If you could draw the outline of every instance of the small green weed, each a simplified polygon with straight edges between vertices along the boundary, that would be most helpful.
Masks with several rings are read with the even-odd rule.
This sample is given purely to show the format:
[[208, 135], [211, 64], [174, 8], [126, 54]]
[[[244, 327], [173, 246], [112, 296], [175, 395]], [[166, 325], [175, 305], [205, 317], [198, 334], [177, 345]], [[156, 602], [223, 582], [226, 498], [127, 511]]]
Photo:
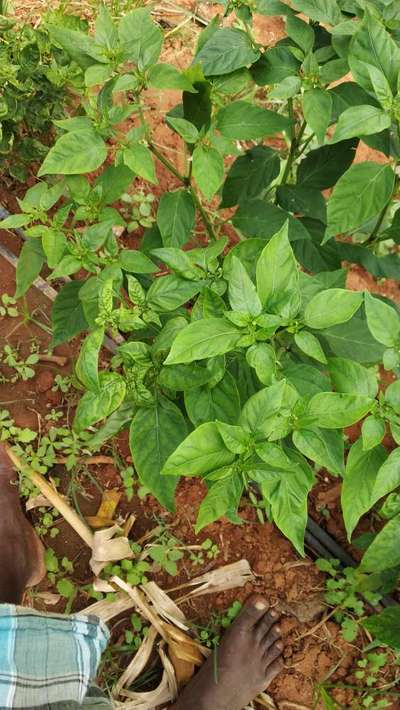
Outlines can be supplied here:
[[20, 356], [19, 349], [8, 344], [3, 347], [3, 351], [0, 356], [0, 362], [7, 366], [15, 371], [15, 374], [5, 380], [15, 384], [18, 380], [27, 381], [35, 376], [35, 370], [32, 366], [37, 364], [39, 360], [38, 352], [33, 352], [25, 358]]
[[238, 615], [243, 605], [237, 600], [222, 614], [213, 614], [209, 622], [206, 626], [196, 625], [195, 626], [200, 641], [208, 648], [214, 648], [219, 645], [221, 638], [221, 630], [229, 627]]
[[13, 318], [18, 317], [19, 314], [17, 306], [17, 302], [15, 298], [10, 296], [6, 293], [2, 293], [0, 301], [1, 301], [0, 308], [0, 317], [7, 316]]

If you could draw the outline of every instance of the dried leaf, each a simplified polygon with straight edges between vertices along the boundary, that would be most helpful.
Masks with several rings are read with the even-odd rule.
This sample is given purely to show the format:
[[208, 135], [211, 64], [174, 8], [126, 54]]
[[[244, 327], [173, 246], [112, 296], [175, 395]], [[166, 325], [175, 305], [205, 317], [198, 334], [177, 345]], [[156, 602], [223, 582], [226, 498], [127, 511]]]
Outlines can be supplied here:
[[40, 592], [35, 594], [35, 598], [40, 600], [43, 601], [46, 606], [53, 606], [57, 604], [61, 599], [62, 598], [60, 594], [58, 594], [50, 592]]
[[93, 581], [93, 590], [97, 592], [107, 593], [115, 591], [114, 587], [108, 582], [98, 577], [96, 577]]
[[160, 647], [159, 651], [160, 657], [164, 667], [164, 671], [162, 679], [159, 686], [155, 690], [141, 693], [136, 693], [126, 690], [122, 690], [120, 695], [129, 698], [130, 702], [121, 703], [119, 702], [114, 703], [114, 707], [118, 710], [154, 710], [158, 707], [172, 702], [176, 699], [178, 691], [174, 669], [170, 661], [163, 650]]
[[132, 559], [134, 555], [131, 549], [129, 541], [125, 536], [113, 537], [122, 531], [118, 524], [104, 530], [96, 531], [93, 537], [92, 554], [90, 562], [90, 566], [95, 575], [98, 576], [107, 563], [111, 561], [118, 561], [124, 559]]
[[124, 536], [129, 537], [129, 535], [131, 531], [136, 520], [136, 516], [132, 513], [128, 517], [124, 525]]
[[180, 628], [186, 630], [189, 628], [184, 614], [170, 597], [156, 583], [151, 581], [143, 585], [142, 588], [149, 600], [155, 608], [158, 614], [166, 620], [171, 622]]
[[135, 602], [126, 594], [119, 594], [114, 601], [104, 600], [99, 601], [85, 608], [82, 612], [84, 614], [96, 616], [106, 623], [113, 618], [124, 612], [131, 610], [135, 606]]
[[183, 660], [178, 655], [175, 642], [173, 642], [168, 644], [168, 651], [169, 657], [173, 665], [175, 672], [178, 688], [188, 683], [191, 678], [193, 677], [195, 668], [195, 664], [189, 661]]
[[176, 653], [181, 660], [187, 661], [193, 663], [198, 666], [202, 665], [204, 659], [201, 651], [202, 647], [199, 643], [183, 632], [172, 625], [165, 622], [161, 622], [163, 626], [168, 643], [172, 645]]
[[152, 608], [150, 607], [141, 593], [138, 587], [133, 587], [116, 576], [112, 576], [111, 581], [128, 594], [135, 603], [135, 605], [139, 611], [155, 628], [163, 639], [166, 640], [166, 634], [163, 627], [163, 623]]
[[39, 507], [52, 507], [51, 503], [50, 503], [46, 497], [40, 494], [36, 496], [28, 499], [25, 506], [26, 512], [30, 512], [29, 511]]
[[95, 516], [86, 517], [88, 524], [93, 528], [103, 528], [112, 525], [115, 512], [122, 496], [122, 494], [116, 489], [112, 489], [103, 491], [102, 501], [99, 508]]
[[200, 595], [220, 592], [234, 588], [244, 586], [247, 582], [254, 581], [254, 576], [247, 560], [243, 559], [234, 563], [218, 568], [193, 579], [186, 583], [181, 588], [200, 585], [198, 588], [185, 595], [184, 599], [192, 598]]
[[113, 690], [113, 696], [117, 698], [123, 688], [131, 686], [134, 681], [142, 672], [145, 668], [150, 658], [156, 638], [158, 634], [156, 630], [152, 627], [151, 627], [148, 634], [144, 639], [140, 647], [134, 656], [132, 660], [122, 675], [117, 682]]

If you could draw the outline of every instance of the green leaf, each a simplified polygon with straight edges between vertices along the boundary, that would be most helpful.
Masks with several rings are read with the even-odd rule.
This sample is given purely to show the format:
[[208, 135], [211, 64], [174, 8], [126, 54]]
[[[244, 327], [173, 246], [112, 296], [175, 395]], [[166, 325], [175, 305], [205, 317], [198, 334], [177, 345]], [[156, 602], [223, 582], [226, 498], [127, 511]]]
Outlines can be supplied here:
[[232, 28], [224, 28], [218, 30], [212, 34], [210, 38], [201, 49], [196, 56], [196, 62], [200, 63], [205, 76], [211, 76], [228, 74], [238, 69], [254, 63], [259, 58], [260, 54], [258, 50], [254, 49], [253, 45], [248, 35], [241, 30]]
[[[183, 118], [194, 124], [199, 131], [203, 129], [207, 132], [210, 126], [212, 109], [211, 94], [211, 85], [209, 81], [197, 80], [194, 77], [193, 84], [197, 93], [195, 94], [185, 91], [183, 94]], [[192, 70], [198, 74], [199, 67], [195, 66]]]
[[343, 475], [344, 471], [344, 442], [343, 435], [340, 431], [319, 429], [318, 427], [308, 427], [308, 428], [297, 430], [293, 432], [293, 442], [297, 449], [305, 456], [335, 475]]
[[82, 286], [82, 281], [72, 281], [62, 286], [53, 303], [51, 316], [52, 320], [53, 333], [52, 346], [54, 347], [70, 340], [76, 335], [88, 328], [88, 324], [84, 314], [83, 305], [79, 298], [79, 293]]
[[164, 246], [179, 247], [183, 246], [189, 239], [195, 223], [195, 207], [190, 193], [184, 189], [180, 189], [173, 192], [167, 192], [162, 194], [159, 204], [157, 215], [157, 224], [160, 230]]
[[254, 317], [259, 315], [263, 309], [255, 287], [248, 274], [245, 268], [237, 257], [233, 256], [231, 262], [231, 266], [229, 280], [229, 300], [232, 310], [249, 314]]
[[81, 347], [78, 359], [76, 363], [75, 370], [77, 376], [81, 383], [88, 389], [98, 392], [99, 388], [99, 375], [98, 371], [100, 350], [104, 339], [104, 328], [95, 328], [85, 339]]
[[34, 239], [30, 239], [23, 244], [18, 260], [16, 271], [16, 287], [15, 298], [20, 298], [26, 293], [35, 280], [39, 275], [45, 260], [45, 256], [40, 241]]
[[234, 426], [224, 422], [216, 421], [218, 430], [223, 440], [225, 445], [232, 453], [241, 454], [245, 452], [249, 444], [249, 435], [241, 426]]
[[266, 385], [270, 385], [277, 368], [277, 360], [275, 351], [271, 346], [265, 343], [256, 343], [246, 350], [246, 360], [251, 367], [255, 369], [257, 376], [262, 384]]
[[111, 372], [101, 372], [99, 375], [99, 386], [98, 391], [87, 391], [79, 401], [74, 420], [73, 427], [75, 431], [80, 432], [104, 418], [108, 416], [119, 407], [124, 399], [126, 391], [126, 385], [121, 375]]
[[385, 402], [388, 405], [393, 408], [396, 414], [400, 414], [400, 380], [395, 380], [397, 381], [391, 383], [386, 389], [384, 394]]
[[196, 91], [186, 76], [174, 66], [169, 64], [160, 63], [155, 65], [150, 68], [148, 76], [148, 83], [150, 87], [161, 89], [175, 89], [190, 92], [195, 92]]
[[198, 145], [194, 149], [192, 157], [193, 171], [193, 176], [199, 188], [207, 200], [211, 200], [222, 184], [224, 177], [224, 162], [222, 156], [215, 148], [204, 145]]
[[[112, 69], [111, 65], [107, 64], [95, 64], [88, 67], [85, 72], [85, 86], [90, 87], [102, 84], [111, 76]], [[88, 123], [90, 128], [91, 123], [89, 119]]]
[[187, 431], [186, 421], [177, 406], [162, 396], [153, 406], [139, 410], [133, 419], [130, 427], [129, 440], [133, 461], [141, 481], [169, 511], [174, 509], [174, 495], [177, 482], [175, 478], [166, 478], [160, 475], [164, 465], [168, 458], [180, 444], [186, 435]]
[[221, 355], [234, 349], [242, 337], [242, 332], [226, 320], [222, 318], [209, 318], [192, 322], [183, 330], [179, 332], [172, 345], [171, 351], [166, 361], [167, 364], [185, 363], [218, 355]]
[[298, 219], [292, 217], [289, 213], [277, 206], [260, 199], [256, 199], [248, 202], [241, 203], [232, 220], [233, 226], [248, 237], [262, 237], [265, 241], [275, 235], [285, 224], [288, 220], [288, 235], [291, 242], [299, 240], [310, 240], [310, 234]]
[[259, 139], [264, 137], [273, 135], [280, 132], [289, 130], [291, 123], [290, 119], [270, 110], [262, 108], [246, 101], [235, 101], [218, 110], [216, 121], [217, 127], [226, 138], [233, 139], [244, 140]]
[[304, 535], [308, 517], [307, 502], [308, 494], [314, 484], [314, 476], [312, 471], [301, 455], [291, 450], [286, 451], [290, 467], [282, 469], [271, 463], [269, 471], [263, 471], [254, 477], [260, 484], [263, 496], [271, 506], [272, 516], [275, 523], [283, 533], [292, 543], [300, 555], [304, 556]]
[[374, 363], [381, 362], [384, 350], [384, 346], [380, 345], [372, 336], [368, 328], [365, 317], [360, 310], [346, 323], [331, 327], [320, 331], [320, 335], [334, 354], [341, 357], [346, 357], [361, 363]]
[[280, 83], [276, 85], [274, 89], [268, 93], [270, 99], [276, 99], [285, 100], [293, 97], [300, 92], [301, 88], [301, 81], [299, 77], [293, 76], [286, 76]]
[[104, 50], [93, 38], [82, 32], [59, 26], [49, 23], [48, 30], [51, 38], [57, 45], [61, 46], [74, 61], [84, 70], [85, 70], [96, 61], [107, 63], [108, 61], [105, 55]]
[[343, 358], [329, 358], [328, 364], [328, 368], [334, 387], [337, 392], [364, 395], [375, 398], [378, 391], [378, 383], [376, 375], [373, 371], [352, 360]]
[[390, 110], [393, 102], [393, 94], [390, 86], [385, 76], [381, 70], [369, 64], [368, 70], [376, 97], [384, 109]]
[[158, 182], [155, 170], [154, 160], [151, 152], [148, 147], [140, 143], [130, 143], [128, 147], [124, 150], [123, 155], [124, 163], [137, 175], [154, 184], [157, 184]]
[[263, 431], [264, 423], [274, 415], [283, 410], [287, 412], [292, 409], [298, 398], [298, 396], [294, 388], [283, 379], [268, 387], [263, 388], [250, 397], [243, 407], [239, 423], [246, 431], [253, 432]]
[[212, 484], [200, 506], [195, 527], [196, 535], [206, 526], [224, 516], [226, 516], [230, 519], [236, 517], [243, 490], [243, 481], [240, 475], [232, 472], [232, 474]]
[[369, 412], [374, 401], [373, 399], [364, 395], [354, 395], [345, 393], [329, 392], [317, 394], [310, 400], [307, 411], [307, 415], [314, 417], [317, 425], [322, 428], [332, 429], [348, 427], [360, 420]]
[[119, 37], [122, 47], [125, 59], [137, 64], [140, 71], [149, 67], [157, 62], [160, 54], [163, 41], [163, 37], [161, 29], [152, 21], [149, 9], [142, 7], [134, 10], [128, 13], [121, 18], [118, 29]]
[[[163, 387], [177, 391], [183, 391], [201, 387], [206, 384], [215, 379], [216, 375], [219, 375], [221, 362], [219, 358], [212, 358], [205, 365], [195, 363], [176, 365], [169, 365], [162, 368], [158, 377], [158, 383]], [[222, 361], [222, 377], [224, 370], [224, 364]]]
[[262, 86], [279, 83], [290, 76], [297, 76], [300, 69], [301, 63], [294, 55], [289, 47], [278, 45], [267, 50], [255, 64], [251, 68], [251, 73], [254, 80], [257, 85]]
[[347, 459], [344, 479], [342, 487], [341, 500], [342, 510], [348, 538], [350, 540], [353, 532], [360, 519], [373, 506], [373, 499], [372, 495], [378, 471], [386, 459], [386, 453], [384, 447], [379, 446], [367, 451], [363, 451], [363, 443], [361, 439], [358, 439], [351, 448]]
[[123, 249], [119, 255], [119, 264], [123, 270], [129, 273], [150, 274], [155, 272], [158, 270], [156, 265], [144, 254], [138, 250]]
[[298, 46], [302, 49], [305, 54], [307, 54], [313, 49], [315, 38], [315, 33], [311, 26], [299, 18], [295, 15], [289, 14], [286, 19], [286, 31], [288, 36], [295, 41]]
[[228, 466], [235, 460], [235, 455], [227, 449], [219, 432], [216, 422], [208, 422], [200, 426], [190, 433], [169, 457], [162, 470], [162, 474], [177, 476], [183, 475], [188, 476], [204, 476], [209, 473], [224, 466]]
[[92, 130], [79, 130], [81, 131], [67, 133], [59, 138], [48, 153], [37, 175], [57, 174], [72, 175], [92, 172], [101, 166], [104, 162], [107, 156], [107, 147], [103, 139], [96, 133]]
[[281, 185], [277, 187], [277, 200], [279, 205], [290, 212], [295, 213], [299, 213], [326, 224], [326, 207], [325, 200], [320, 191], [301, 185]]
[[48, 266], [53, 270], [61, 260], [65, 252], [67, 245], [67, 240], [64, 234], [54, 229], [50, 228], [44, 232], [42, 236], [42, 244], [43, 250], [46, 256]]
[[304, 186], [320, 190], [324, 190], [334, 186], [339, 178], [350, 166], [354, 160], [356, 148], [358, 143], [357, 139], [353, 139], [330, 145], [323, 146], [315, 150], [309, 152], [305, 159], [300, 162], [297, 174], [297, 182]]
[[312, 88], [304, 92], [303, 99], [303, 107], [304, 117], [314, 133], [315, 133], [319, 143], [323, 143], [326, 131], [330, 123], [332, 110], [332, 100], [331, 96], [327, 90], [319, 88]]
[[164, 312], [172, 311], [191, 300], [201, 289], [201, 282], [196, 282], [183, 279], [173, 274], [170, 274], [154, 280], [147, 293], [147, 304], [159, 311]]
[[385, 434], [385, 421], [376, 416], [371, 415], [363, 421], [362, 428], [362, 436], [363, 450], [368, 451], [380, 444]]
[[379, 532], [365, 553], [360, 566], [360, 570], [364, 572], [382, 572], [386, 570], [400, 565], [400, 547], [399, 543], [400, 529], [400, 514], [399, 514], [386, 523], [385, 527]]
[[183, 118], [168, 116], [167, 119], [167, 123], [183, 138], [186, 143], [191, 144], [196, 143], [199, 139], [199, 134], [198, 130], [195, 125]]
[[358, 136], [378, 133], [391, 126], [391, 118], [383, 109], [368, 105], [365, 106], [357, 106], [351, 107], [340, 114], [337, 124], [335, 132], [330, 142], [334, 143]]
[[275, 236], [271, 238], [258, 259], [256, 270], [257, 284], [257, 292], [263, 307], [270, 313], [277, 313], [287, 318], [293, 318], [297, 313], [300, 306], [299, 278], [298, 267], [288, 240], [288, 224], [286, 223]]
[[29, 214], [15, 214], [7, 217], [7, 218], [0, 220], [0, 229], [15, 229], [20, 228], [29, 224], [32, 220], [32, 216]]
[[304, 322], [308, 327], [316, 329], [324, 329], [348, 321], [355, 313], [359, 308], [363, 300], [363, 293], [349, 291], [345, 289], [334, 288], [322, 291], [316, 294], [307, 305], [304, 314]]
[[334, 235], [352, 231], [378, 214], [388, 202], [393, 192], [395, 175], [391, 166], [367, 161], [351, 166], [347, 171], [337, 182], [328, 203], [327, 211], [328, 225], [325, 240]]
[[282, 373], [289, 383], [292, 384], [300, 396], [307, 400], [319, 392], [323, 392], [329, 390], [330, 386], [330, 381], [324, 374], [314, 367], [306, 364], [293, 364], [284, 368]]
[[302, 12], [312, 20], [316, 22], [327, 23], [334, 26], [338, 24], [342, 20], [342, 16], [336, 0], [293, 0], [293, 5], [295, 9]]
[[385, 644], [396, 651], [400, 651], [400, 607], [396, 606], [392, 606], [384, 609], [378, 614], [373, 615], [363, 620], [362, 624], [379, 644]]
[[368, 66], [372, 65], [381, 71], [386, 78], [393, 92], [397, 94], [397, 85], [398, 69], [400, 61], [400, 49], [387, 31], [380, 19], [367, 8], [363, 20], [351, 41], [348, 57], [350, 68], [355, 81], [368, 91], [374, 90]]
[[391, 306], [365, 291], [365, 306], [368, 328], [375, 339], [386, 346], [391, 347], [398, 343], [400, 334], [400, 319], [396, 310]]
[[307, 331], [303, 330], [295, 334], [294, 339], [296, 344], [304, 353], [310, 357], [315, 359], [320, 362], [326, 364], [327, 360], [321, 345], [317, 337], [311, 333]]
[[279, 153], [268, 146], [255, 146], [234, 161], [229, 171], [222, 190], [222, 201], [220, 207], [231, 207], [241, 202], [245, 202], [261, 196], [275, 178], [279, 175], [280, 167]]
[[101, 205], [110, 205], [122, 196], [127, 190], [134, 178], [132, 171], [126, 166], [121, 164], [117, 166], [111, 165], [107, 166], [96, 179], [95, 186], [100, 186], [101, 190]]
[[236, 424], [240, 414], [240, 399], [238, 390], [234, 379], [230, 373], [226, 372], [223, 378], [212, 388], [207, 384], [198, 388], [192, 388], [185, 391], [184, 398], [186, 410], [190, 419], [195, 426], [208, 422], [218, 420], [231, 424]]

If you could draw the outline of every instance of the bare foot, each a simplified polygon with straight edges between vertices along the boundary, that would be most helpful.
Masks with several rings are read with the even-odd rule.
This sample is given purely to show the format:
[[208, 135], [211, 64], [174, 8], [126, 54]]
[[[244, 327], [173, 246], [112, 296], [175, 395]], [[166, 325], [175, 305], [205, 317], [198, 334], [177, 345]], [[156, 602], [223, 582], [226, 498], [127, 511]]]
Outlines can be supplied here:
[[266, 601], [262, 596], [254, 595], [249, 599], [238, 617], [226, 633], [221, 644], [203, 666], [178, 699], [175, 710], [241, 710], [269, 685], [283, 667], [281, 656], [283, 648], [280, 629], [277, 623], [279, 616], [277, 612], [269, 609]]
[[45, 574], [43, 547], [39, 539], [23, 513], [20, 502], [15, 472], [3, 445], [0, 444], [0, 583], [0, 602], [7, 603], [20, 603], [25, 589], [39, 583]]

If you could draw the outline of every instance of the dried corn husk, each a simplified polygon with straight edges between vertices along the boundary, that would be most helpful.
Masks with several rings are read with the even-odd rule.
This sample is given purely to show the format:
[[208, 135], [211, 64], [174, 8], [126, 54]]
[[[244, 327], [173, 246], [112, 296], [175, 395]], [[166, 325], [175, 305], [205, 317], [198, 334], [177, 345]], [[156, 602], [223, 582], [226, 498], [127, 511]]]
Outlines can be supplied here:
[[102, 496], [102, 500], [98, 510], [95, 516], [86, 517], [88, 524], [93, 528], [98, 529], [113, 525], [113, 519], [118, 505], [123, 494], [116, 489], [112, 489], [110, 490], [105, 490]]
[[27, 513], [28, 512], [36, 508], [43, 507], [52, 507], [51, 503], [48, 500], [45, 496], [40, 494], [36, 496], [31, 498], [26, 501], [25, 509]]
[[127, 594], [119, 594], [114, 601], [102, 600], [95, 603], [85, 608], [82, 612], [84, 614], [92, 615], [96, 616], [106, 623], [116, 616], [122, 613], [130, 610], [135, 607], [135, 603]]
[[121, 528], [117, 524], [104, 530], [96, 531], [93, 537], [92, 552], [92, 556], [90, 562], [90, 566], [95, 575], [98, 576], [107, 563], [111, 561], [118, 561], [124, 559], [132, 559], [134, 556], [127, 538], [122, 536], [114, 537], [117, 533], [122, 532]]
[[138, 587], [133, 587], [115, 575], [110, 581], [129, 595], [134, 602], [136, 607], [143, 617], [147, 619], [155, 628], [163, 639], [167, 640], [166, 632], [165, 632], [161, 621], [156, 612], [149, 605], [145, 599], [143, 594], [140, 592]]
[[247, 560], [243, 559], [237, 562], [218, 568], [193, 579], [178, 588], [183, 589], [187, 587], [196, 586], [198, 587], [184, 596], [180, 601], [205, 594], [215, 593], [243, 586], [248, 582], [254, 580], [254, 576]]
[[151, 626], [149, 633], [144, 639], [141, 645], [128, 666], [117, 682], [113, 690], [113, 696], [117, 698], [123, 688], [131, 686], [134, 681], [142, 672], [145, 668], [150, 658], [155, 641], [158, 635], [157, 631]]
[[188, 628], [184, 614], [170, 597], [156, 583], [151, 581], [145, 584], [141, 587], [149, 600], [156, 609], [158, 614], [167, 621], [170, 621], [181, 629], [187, 630]]
[[153, 710], [157, 707], [166, 703], [170, 703], [176, 699], [178, 690], [173, 666], [165, 653], [161, 647], [159, 650], [160, 657], [164, 667], [164, 671], [162, 679], [158, 688], [153, 691], [140, 693], [136, 693], [126, 690], [122, 690], [121, 694], [129, 699], [128, 702], [122, 703], [116, 702], [114, 707], [118, 710]]

